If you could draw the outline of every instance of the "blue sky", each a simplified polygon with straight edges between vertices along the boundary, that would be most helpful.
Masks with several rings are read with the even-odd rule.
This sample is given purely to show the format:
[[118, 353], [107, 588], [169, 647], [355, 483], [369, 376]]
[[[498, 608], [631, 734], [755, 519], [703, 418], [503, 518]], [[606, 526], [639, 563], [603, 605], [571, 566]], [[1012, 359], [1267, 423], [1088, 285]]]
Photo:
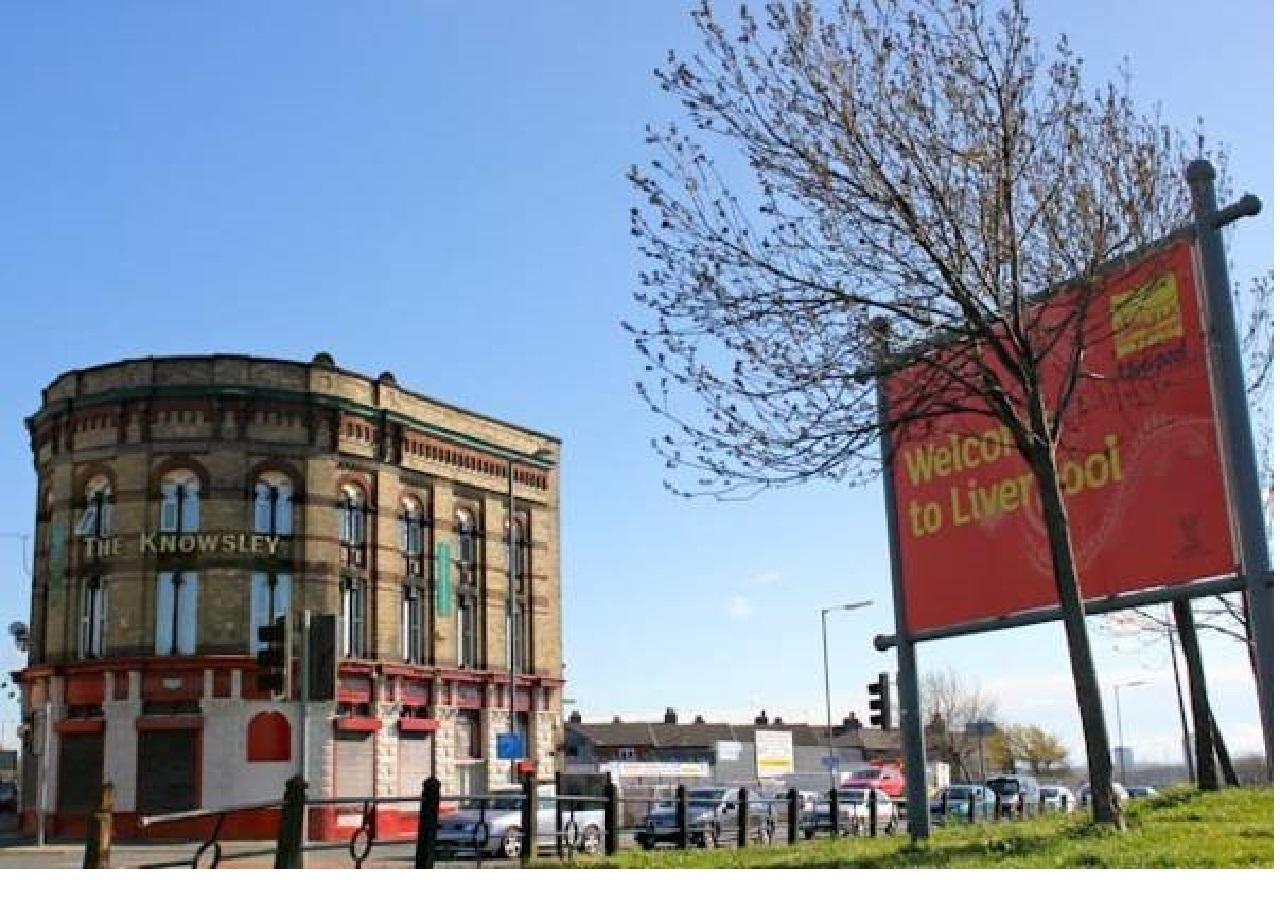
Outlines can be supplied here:
[[[568, 693], [587, 717], [656, 717], [670, 704], [685, 713], [745, 719], [761, 707], [789, 718], [822, 716], [820, 606], [867, 597], [874, 608], [831, 618], [833, 706], [865, 712], [865, 684], [893, 661], [870, 648], [870, 636], [893, 628], [880, 489], [817, 484], [736, 503], [676, 500], [661, 489], [662, 467], [647, 445], [657, 428], [632, 391], [640, 366], [618, 322], [630, 314], [638, 260], [628, 233], [626, 167], [644, 160], [643, 126], [675, 115], [649, 73], [693, 34], [683, 3], [234, 2], [171, 4], [138, 2], [5, 4], [0, 9], [0, 308], [7, 333], [0, 425], [0, 623], [27, 618], [29, 587], [18, 534], [31, 532], [35, 482], [22, 417], [37, 408], [40, 389], [58, 372], [134, 355], [223, 351], [306, 359], [324, 348], [344, 366], [374, 374], [390, 368], [403, 385], [564, 438], [563, 567]], [[1033, 4], [1033, 22], [1046, 42], [1066, 30], [1095, 78], [1111, 75], [1128, 54], [1139, 94], [1187, 130], [1202, 115], [1212, 138], [1231, 146], [1236, 184], [1263, 197], [1265, 214], [1238, 227], [1231, 249], [1238, 278], [1261, 272], [1273, 261], [1272, 10], [1267, 1], [1198, 4], [1087, 2]], [[1007, 719], [1045, 724], [1079, 750], [1080, 739], [1060, 625], [924, 646], [922, 670], [954, 667], [993, 694]], [[1125, 733], [1141, 757], [1175, 759], [1177, 728], [1166, 653], [1103, 636], [1095, 643], [1110, 714], [1113, 682], [1141, 679], [1151, 684], [1125, 690]], [[1210, 641], [1212, 691], [1226, 738], [1241, 748], [1260, 747], [1256, 705], [1239, 648]], [[0, 733], [11, 740], [17, 707], [0, 696]], [[6, 672], [22, 664], [5, 636], [0, 661]]]

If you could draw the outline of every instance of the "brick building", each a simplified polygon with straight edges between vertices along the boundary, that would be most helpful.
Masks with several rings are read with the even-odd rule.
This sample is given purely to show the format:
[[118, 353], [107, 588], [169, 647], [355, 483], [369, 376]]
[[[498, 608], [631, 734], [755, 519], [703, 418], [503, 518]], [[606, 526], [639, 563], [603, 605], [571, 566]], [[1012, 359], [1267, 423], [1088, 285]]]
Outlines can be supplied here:
[[[340, 369], [322, 352], [310, 364], [226, 355], [137, 359], [62, 374], [44, 390], [40, 409], [27, 420], [38, 478], [29, 665], [21, 673], [28, 764], [23, 779], [23, 828], [31, 832], [42, 797], [49, 833], [77, 833], [104, 780], [116, 786], [117, 834], [130, 834], [141, 814], [277, 800], [288, 776], [305, 771], [310, 796], [417, 795], [424, 777], [436, 774], [446, 794], [480, 792], [510, 784], [512, 763], [496, 760], [496, 740], [510, 716], [509, 645], [514, 656], [516, 725], [526, 736], [527, 766], [550, 778], [561, 737], [561, 639], [558, 439], [465, 411], [401, 388], [389, 372], [375, 379]], [[257, 625], [304, 611], [337, 615], [337, 699], [303, 705], [296, 694], [276, 700], [255, 685]], [[349, 809], [311, 810], [312, 837], [340, 834], [360, 819]], [[224, 836], [255, 836], [273, 829], [274, 812], [229, 820]], [[412, 809], [380, 815], [384, 834]], [[515, 498], [515, 534], [508, 533], [508, 490]], [[508, 645], [508, 579], [515, 585]]]

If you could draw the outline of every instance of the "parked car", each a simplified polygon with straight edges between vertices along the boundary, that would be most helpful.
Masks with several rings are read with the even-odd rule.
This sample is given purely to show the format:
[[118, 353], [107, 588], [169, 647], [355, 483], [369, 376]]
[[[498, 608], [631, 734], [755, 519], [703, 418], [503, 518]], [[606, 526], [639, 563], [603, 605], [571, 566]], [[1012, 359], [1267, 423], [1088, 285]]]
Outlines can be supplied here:
[[988, 778], [985, 783], [997, 796], [997, 818], [1004, 817], [1013, 818], [1017, 816], [1020, 808], [1024, 816], [1032, 816], [1038, 812], [1040, 794], [1039, 785], [1035, 778], [1025, 775], [1003, 774]]
[[894, 834], [898, 827], [898, 817], [897, 808], [890, 796], [882, 790], [871, 788], [843, 788], [838, 791], [839, 826], [841, 834], [869, 834], [871, 830], [871, 817], [870, 796], [874, 794], [876, 806], [876, 828], [887, 834]]
[[[451, 854], [476, 852], [479, 836], [479, 854], [514, 858], [520, 855], [523, 843], [522, 823], [523, 795], [511, 790], [484, 804], [483, 825], [480, 800], [464, 800], [456, 811], [440, 815], [438, 823], [437, 844], [441, 851]], [[601, 852], [604, 832], [603, 808], [578, 809], [571, 815], [577, 832], [576, 850], [590, 854]], [[536, 832], [538, 848], [555, 848], [555, 798], [542, 794], [538, 799]], [[567, 828], [571, 814], [566, 809], [563, 822]]]
[[1045, 811], [1069, 813], [1076, 809], [1076, 799], [1070, 789], [1060, 785], [1043, 785], [1040, 790], [1040, 800]]
[[1127, 786], [1126, 789], [1130, 799], [1143, 799], [1158, 796], [1159, 792], [1154, 787], [1148, 786]]
[[[1079, 804], [1082, 809], [1088, 809], [1090, 805], [1091, 786], [1086, 783], [1081, 786], [1078, 793]], [[1113, 790], [1122, 806], [1129, 800], [1129, 794], [1125, 787], [1119, 783], [1113, 782], [1112, 785]]]
[[939, 791], [930, 805], [931, 820], [939, 824], [945, 824], [949, 820], [969, 820], [972, 808], [974, 817], [980, 821], [992, 820], [995, 816], [997, 801], [995, 793], [988, 787], [982, 784], [954, 784]]
[[12, 782], [6, 781], [0, 781], [0, 811], [9, 812], [16, 812], [18, 805], [18, 793], [16, 785]]
[[[718, 786], [691, 788], [687, 794], [688, 833], [691, 844], [710, 848], [720, 844], [722, 833], [736, 831], [738, 824], [738, 801], [739, 789], [734, 787]], [[673, 801], [656, 805], [646, 818], [644, 828], [635, 838], [642, 849], [649, 850], [660, 844], [679, 844], [678, 804]], [[749, 841], [771, 843], [774, 824], [767, 805], [756, 791], [748, 789], [748, 819]]]
[[883, 791], [891, 797], [898, 798], [905, 795], [905, 779], [902, 769], [894, 764], [877, 764], [864, 766], [852, 772], [841, 784], [841, 788], [875, 788]]
[[[825, 796], [815, 791], [802, 790], [797, 791], [799, 808], [798, 812], [797, 827], [799, 834], [806, 839], [812, 838], [828, 819], [829, 813], [829, 802]], [[787, 797], [787, 792], [777, 792], [775, 796], [775, 801], [785, 801]], [[783, 808], [775, 806], [775, 810]], [[780, 817], [774, 815], [775, 820]]]

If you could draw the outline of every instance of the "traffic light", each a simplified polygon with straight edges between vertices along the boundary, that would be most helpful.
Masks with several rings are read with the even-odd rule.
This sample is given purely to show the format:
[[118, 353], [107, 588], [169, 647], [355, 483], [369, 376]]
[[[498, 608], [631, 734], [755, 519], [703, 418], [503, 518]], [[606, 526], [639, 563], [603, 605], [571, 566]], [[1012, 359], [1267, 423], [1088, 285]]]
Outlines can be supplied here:
[[870, 695], [869, 708], [871, 712], [869, 718], [870, 724], [885, 730], [891, 729], [892, 713], [892, 700], [888, 673], [880, 673], [877, 682], [869, 684], [868, 689]]
[[308, 670], [308, 689], [307, 700], [333, 700], [335, 696], [336, 666], [336, 616], [331, 614], [325, 615], [312, 615], [310, 621], [310, 631], [307, 637], [309, 654], [307, 664]]
[[265, 646], [257, 652], [258, 671], [256, 681], [259, 690], [268, 691], [275, 695], [288, 698], [289, 693], [290, 651], [289, 630], [287, 616], [278, 616], [272, 624], [258, 627], [258, 638]]

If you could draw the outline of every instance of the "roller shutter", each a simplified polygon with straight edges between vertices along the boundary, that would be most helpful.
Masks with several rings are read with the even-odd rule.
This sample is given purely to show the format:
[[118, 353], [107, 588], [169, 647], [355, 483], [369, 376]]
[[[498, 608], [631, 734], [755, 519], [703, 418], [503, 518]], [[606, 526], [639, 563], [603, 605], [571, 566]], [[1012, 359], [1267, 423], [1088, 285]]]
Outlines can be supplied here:
[[59, 760], [57, 798], [57, 810], [61, 813], [91, 813], [98, 805], [103, 779], [103, 734], [71, 734], [62, 736]]
[[403, 796], [420, 795], [423, 782], [433, 774], [432, 758], [433, 738], [429, 733], [400, 734], [398, 760], [398, 795]]
[[137, 795], [137, 811], [148, 814], [182, 811], [197, 808], [199, 804], [198, 768], [200, 732], [196, 729], [144, 731], [139, 733], [139, 757]]
[[367, 797], [373, 795], [374, 775], [374, 741], [371, 734], [340, 732], [335, 735], [335, 783], [338, 796], [351, 797]]

